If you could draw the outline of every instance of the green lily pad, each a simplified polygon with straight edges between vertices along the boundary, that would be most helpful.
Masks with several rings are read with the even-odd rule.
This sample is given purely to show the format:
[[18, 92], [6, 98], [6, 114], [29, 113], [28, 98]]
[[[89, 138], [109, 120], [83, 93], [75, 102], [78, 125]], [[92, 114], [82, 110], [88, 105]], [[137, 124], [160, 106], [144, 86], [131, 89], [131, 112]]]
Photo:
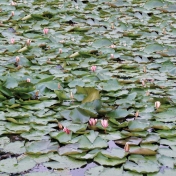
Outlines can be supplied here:
[[132, 131], [143, 131], [149, 128], [150, 127], [150, 123], [148, 121], [144, 120], [132, 120], [134, 121], [130, 121], [128, 125], [129, 130]]
[[24, 146], [24, 142], [19, 141], [15, 141], [17, 142], [10, 143], [6, 145], [5, 144], [4, 151], [7, 152], [8, 152], [16, 154], [22, 154], [26, 152], [26, 150]]
[[110, 40], [105, 38], [103, 39], [99, 39], [95, 41], [92, 45], [92, 46], [96, 48], [100, 48], [104, 46], [110, 46], [112, 44]]
[[118, 148], [113, 148], [109, 151], [110, 150], [106, 151], [108, 150], [102, 150], [101, 153], [105, 156], [109, 158], [113, 158], [116, 159], [114, 158], [120, 159], [124, 158], [127, 154], [124, 149]]
[[114, 166], [119, 165], [123, 163], [125, 163], [126, 159], [127, 158], [120, 159], [108, 158], [103, 155], [99, 153], [94, 159], [94, 161], [102, 165], [110, 166]]
[[71, 169], [78, 168], [87, 164], [87, 162], [86, 161], [76, 160], [72, 158], [65, 156], [60, 156], [56, 154], [52, 156], [49, 158], [53, 160], [54, 161], [46, 162], [44, 164], [45, 167], [49, 167], [55, 169]]
[[26, 152], [30, 154], [38, 154], [47, 153], [55, 151], [57, 151], [58, 147], [58, 145], [55, 141], [55, 143], [51, 143], [50, 141], [46, 140], [41, 140], [43, 141], [38, 141], [30, 142], [26, 143], [25, 148], [26, 146]]
[[35, 161], [33, 161], [30, 157], [26, 156], [25, 157], [21, 159], [19, 158], [11, 158], [5, 159], [0, 161], [0, 171], [3, 172], [7, 173], [11, 174], [9, 173], [15, 173], [13, 174], [23, 172], [33, 168], [36, 164]]
[[[159, 170], [159, 165], [156, 161], [155, 163], [155, 160], [150, 160], [150, 158], [145, 158], [140, 155], [136, 155], [134, 158], [133, 154], [129, 159], [131, 161], [127, 161], [124, 165], [124, 168], [127, 170], [133, 171], [139, 173], [151, 173], [158, 172]], [[132, 162], [133, 161], [135, 162]]]
[[130, 114], [130, 112], [124, 109], [119, 108], [117, 109], [112, 111], [107, 114], [107, 117], [116, 118], [117, 119], [121, 119], [125, 117]]

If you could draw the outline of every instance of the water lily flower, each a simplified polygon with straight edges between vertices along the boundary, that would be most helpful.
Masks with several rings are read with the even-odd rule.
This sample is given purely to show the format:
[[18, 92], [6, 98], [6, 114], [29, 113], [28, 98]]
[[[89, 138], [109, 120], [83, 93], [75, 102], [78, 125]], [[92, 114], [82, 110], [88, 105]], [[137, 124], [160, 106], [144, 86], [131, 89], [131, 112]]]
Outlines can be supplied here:
[[62, 88], [61, 87], [60, 83], [58, 83], [58, 89]]
[[145, 87], [145, 81], [144, 80], [140, 81], [142, 82], [142, 86]]
[[16, 4], [16, 2], [12, 1], [11, 4], [13, 6], [17, 5]]
[[30, 82], [30, 78], [26, 78], [28, 79], [25, 81]]
[[129, 152], [130, 148], [129, 143], [127, 141], [124, 148], [125, 152]]
[[59, 129], [63, 129], [63, 127], [61, 123], [59, 121], [58, 124]]
[[68, 128], [64, 127], [63, 130], [66, 134], [70, 134], [70, 130]]
[[29, 39], [27, 39], [26, 44], [29, 46], [31, 42], [31, 40]]
[[11, 16], [15, 16], [13, 15], [15, 14], [13, 10], [11, 13]]
[[19, 62], [20, 60], [19, 56], [16, 56], [15, 60], [17, 61], [15, 62]]
[[48, 34], [49, 30], [48, 28], [44, 28], [43, 31], [43, 32], [45, 35]]
[[143, 72], [146, 73], [146, 67], [144, 65], [143, 70]]
[[95, 72], [96, 70], [96, 66], [91, 66], [91, 71]]
[[158, 101], [156, 101], [155, 103], [155, 107], [157, 110], [160, 106], [162, 104]]
[[113, 44], [109, 47], [111, 48], [115, 48], [117, 46]]
[[13, 38], [11, 38], [10, 43], [13, 44], [15, 43], [15, 39]]
[[146, 96], [149, 96], [150, 94], [149, 90], [147, 91], [146, 92]]
[[139, 115], [139, 111], [136, 111], [135, 116], [136, 119]]
[[60, 47], [59, 52], [60, 55], [62, 53], [62, 49]]
[[105, 120], [101, 120], [101, 125], [105, 128], [109, 127], [108, 126], [108, 120], [104, 119]]
[[95, 126], [97, 122], [97, 119], [91, 118], [90, 118], [89, 122], [90, 126]]
[[61, 40], [60, 43], [65, 43], [65, 40]]
[[112, 57], [110, 58], [114, 58], [114, 54], [109, 55]]
[[163, 34], [166, 34], [166, 28], [163, 28], [162, 31]]
[[70, 94], [70, 98], [73, 99], [74, 99], [73, 93], [71, 92]]
[[39, 91], [38, 89], [35, 93], [35, 99], [38, 99], [39, 97]]

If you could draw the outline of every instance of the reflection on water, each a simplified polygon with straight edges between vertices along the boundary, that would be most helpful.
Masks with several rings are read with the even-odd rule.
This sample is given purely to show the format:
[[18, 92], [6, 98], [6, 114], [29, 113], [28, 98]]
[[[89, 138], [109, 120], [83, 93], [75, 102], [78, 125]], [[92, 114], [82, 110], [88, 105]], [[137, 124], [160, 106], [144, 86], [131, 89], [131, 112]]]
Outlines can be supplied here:
[[113, 148], [118, 148], [118, 147], [115, 143], [115, 142], [111, 140], [111, 141], [108, 142], [109, 149], [106, 149], [109, 151]]
[[91, 163], [86, 165], [86, 167], [72, 170], [70, 172], [72, 176], [84, 176], [85, 171], [91, 168], [98, 166], [98, 165], [93, 162]]
[[46, 167], [41, 164], [37, 165], [31, 170], [31, 174], [33, 172], [45, 172], [49, 171], [47, 167]]

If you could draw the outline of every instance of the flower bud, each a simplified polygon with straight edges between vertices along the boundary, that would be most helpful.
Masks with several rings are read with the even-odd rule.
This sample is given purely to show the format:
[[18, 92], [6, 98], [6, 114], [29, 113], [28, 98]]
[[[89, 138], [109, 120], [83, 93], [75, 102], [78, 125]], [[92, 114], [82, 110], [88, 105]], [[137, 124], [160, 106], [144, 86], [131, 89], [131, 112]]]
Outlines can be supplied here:
[[62, 88], [61, 87], [61, 86], [58, 82], [58, 89]]
[[63, 129], [63, 128], [62, 124], [58, 122], [58, 125], [59, 129]]
[[[39, 91], [40, 90], [36, 91], [35, 96], [38, 97], [39, 95]], [[28, 77], [28, 79], [29, 79], [29, 78]]]
[[62, 53], [62, 49], [60, 47], [59, 52], [60, 55]]
[[143, 70], [143, 72], [146, 73], [146, 67], [144, 65]]
[[163, 28], [162, 31], [163, 34], [166, 34], [166, 28]]
[[44, 28], [43, 31], [43, 32], [45, 35], [48, 34], [49, 30], [48, 28]]
[[129, 152], [130, 148], [129, 143], [127, 141], [124, 148], [125, 152]]
[[91, 66], [91, 71], [94, 72], [96, 71], [96, 66]]
[[110, 47], [111, 48], [115, 48], [116, 47], [113, 43]]
[[155, 103], [155, 107], [157, 110], [160, 106], [162, 104], [158, 101], [156, 101]]
[[139, 115], [139, 111], [140, 110], [136, 111], [135, 116], [136, 119]]
[[140, 81], [142, 82], [142, 86], [145, 87], [145, 81], [144, 80]]
[[105, 120], [101, 120], [101, 125], [105, 128], [109, 127], [108, 126], [108, 120], [104, 119]]
[[11, 13], [11, 16], [14, 16], [15, 14], [13, 10]]
[[112, 54], [110, 55], [112, 59], [114, 58], [114, 54]]
[[17, 5], [16, 2], [12, 1], [11, 4], [12, 6], [16, 6]]
[[30, 78], [27, 78], [26, 82], [27, 80], [28, 84], [30, 82]]
[[114, 29], [114, 23], [111, 23], [111, 29]]
[[70, 98], [73, 99], [74, 99], [73, 93], [71, 92], [70, 94]]
[[15, 62], [19, 62], [20, 60], [19, 56], [16, 56], [15, 60], [17, 61]]
[[65, 43], [65, 40], [61, 40], [60, 43]]
[[27, 39], [26, 44], [29, 46], [31, 44], [31, 40], [29, 39]]

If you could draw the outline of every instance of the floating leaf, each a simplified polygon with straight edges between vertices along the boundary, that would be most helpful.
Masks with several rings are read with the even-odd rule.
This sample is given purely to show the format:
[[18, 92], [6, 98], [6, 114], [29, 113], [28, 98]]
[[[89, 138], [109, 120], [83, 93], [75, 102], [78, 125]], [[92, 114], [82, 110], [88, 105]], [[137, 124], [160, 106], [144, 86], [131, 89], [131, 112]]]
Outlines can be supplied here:
[[119, 165], [123, 163], [125, 163], [126, 159], [127, 158], [120, 159], [116, 159], [108, 158], [99, 153], [94, 159], [94, 161], [102, 165], [110, 166], [114, 166]]
[[42, 140], [43, 141], [29, 142], [26, 144], [26, 152], [32, 154], [38, 154], [47, 153], [55, 151], [57, 151], [58, 147], [58, 145], [55, 141], [55, 143], [51, 143], [50, 141]]
[[145, 158], [140, 155], [133, 156], [133, 155], [128, 159], [133, 161], [135, 162], [128, 161], [124, 164], [124, 168], [128, 170], [129, 170], [139, 173], [149, 173], [158, 172], [159, 170], [159, 164], [153, 160], [150, 160], [150, 158]]
[[94, 88], [88, 87], [83, 88], [83, 87], [76, 86], [77, 90], [77, 94], [78, 93], [86, 94], [87, 95], [82, 102], [82, 103], [91, 102], [100, 98], [99, 91]]
[[125, 117], [130, 114], [130, 112], [124, 109], [119, 108], [115, 110], [108, 113], [107, 116], [112, 118], [121, 119]]
[[100, 48], [104, 46], [110, 46], [112, 44], [110, 40], [103, 38], [105, 39], [100, 39], [95, 41], [92, 45], [92, 46], [96, 48]]
[[17, 159], [15, 158], [11, 158], [5, 159], [0, 161], [0, 170], [1, 172], [12, 173], [18, 173], [26, 171], [33, 168], [36, 164], [35, 161], [33, 161], [30, 157], [26, 156], [22, 159], [18, 160], [18, 157]]

